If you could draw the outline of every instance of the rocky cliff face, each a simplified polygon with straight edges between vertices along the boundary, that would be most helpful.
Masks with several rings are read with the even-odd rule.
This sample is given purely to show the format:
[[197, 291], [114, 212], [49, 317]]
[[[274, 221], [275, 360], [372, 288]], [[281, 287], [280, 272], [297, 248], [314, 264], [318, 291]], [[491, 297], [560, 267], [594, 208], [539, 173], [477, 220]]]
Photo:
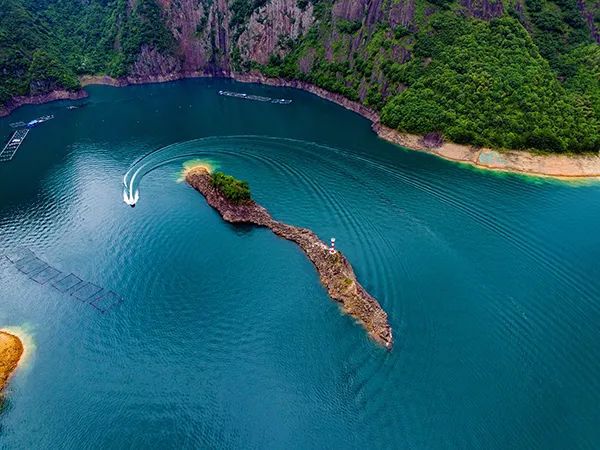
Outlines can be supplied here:
[[464, 8], [466, 12], [472, 16], [480, 19], [489, 20], [493, 18], [502, 16], [504, 12], [504, 6], [502, 2], [498, 0], [462, 0], [461, 4]]
[[33, 96], [43, 95], [44, 94], [55, 90], [59, 90], [61, 86], [57, 82], [57, 80], [53, 79], [41, 79], [39, 80], [32, 80], [29, 85], [30, 94]]
[[[271, 57], [283, 57], [292, 51], [301, 40], [312, 28], [316, 30], [325, 23], [331, 22], [334, 26], [320, 36], [325, 43], [325, 58], [331, 62], [353, 60], [353, 54], [365, 54], [367, 46], [379, 27], [387, 27], [392, 33], [398, 26], [415, 33], [419, 28], [415, 15], [416, 8], [415, 0], [386, 1], [382, 0], [336, 0], [328, 8], [321, 6], [326, 12], [318, 18], [312, 1], [284, 0], [270, 0], [252, 11], [244, 23], [231, 26], [233, 0], [161, 0], [160, 4], [164, 14], [165, 22], [175, 41], [176, 47], [172, 53], [166, 54], [148, 46], [143, 46], [129, 73], [134, 78], [164, 76], [175, 73], [188, 74], [198, 72], [212, 74], [227, 74], [242, 67], [248, 68], [257, 63], [265, 66]], [[502, 15], [504, 11], [502, 2], [491, 0], [460, 0], [465, 15], [478, 18], [489, 19]], [[401, 63], [411, 58], [410, 45], [402, 46], [396, 45], [391, 51], [393, 57]], [[361, 28], [360, 33], [350, 38], [339, 27], [343, 20]], [[315, 59], [309, 50], [299, 63], [302, 71], [309, 72]], [[377, 70], [370, 81], [387, 82]], [[361, 94], [361, 101], [366, 97], [366, 87]]]
[[[161, 57], [151, 50], [143, 49], [133, 69], [134, 75], [150, 71], [156, 74], [177, 70], [187, 73], [199, 71], [210, 73], [228, 72], [236, 68], [235, 58], [247, 68], [254, 63], [266, 64], [272, 56], [283, 57], [291, 51], [311, 29], [319, 32], [319, 38], [325, 43], [326, 57], [329, 61], [353, 61], [352, 55], [357, 53], [362, 57], [368, 56], [367, 47], [376, 33], [384, 28], [389, 30], [387, 37], [391, 38], [399, 27], [407, 32], [401, 45], [395, 45], [391, 52], [393, 57], [401, 63], [410, 58], [414, 40], [410, 35], [419, 31], [429, 15], [440, 9], [439, 5], [452, 3], [445, 0], [436, 0], [430, 3], [420, 0], [336, 0], [331, 3], [320, 1], [318, 13], [311, 0], [270, 0], [249, 2], [249, 12], [244, 22], [231, 27], [235, 0], [160, 0], [166, 23], [176, 42], [176, 48], [172, 55], [178, 62], [170, 58]], [[466, 17], [488, 20], [499, 17], [509, 12], [509, 3], [498, 0], [457, 0], [459, 6], [457, 13]], [[593, 39], [600, 40], [597, 23], [600, 5], [596, 0], [576, 0], [580, 16]], [[510, 2], [510, 10], [527, 25], [530, 21], [525, 17], [525, 9], [523, 1]], [[356, 34], [341, 29], [341, 21], [348, 22], [360, 32]], [[302, 63], [305, 70], [311, 65], [310, 55], [304, 55]], [[372, 75], [377, 79], [381, 74], [376, 72]]]
[[230, 26], [231, 16], [230, 3], [226, 0], [220, 0], [200, 2], [196, 0], [180, 0], [176, 1], [166, 1], [161, 4], [164, 9], [166, 23], [176, 42], [176, 48], [172, 55], [159, 54], [155, 49], [143, 48], [132, 70], [132, 76], [149, 75], [164, 75], [175, 72], [189, 73], [198, 72], [214, 74], [230, 73], [232, 66], [231, 56], [233, 48], [240, 55], [242, 61], [265, 64], [271, 55], [276, 54], [283, 56], [289, 49], [289, 42], [303, 36], [310, 28], [314, 21], [312, 4], [308, 4], [304, 9], [298, 7], [295, 0], [272, 0], [262, 7], [253, 11], [247, 23], [232, 30]]
[[129, 74], [135, 78], [165, 76], [177, 74], [184, 75], [198, 72], [210, 74], [218, 74], [229, 73], [230, 67], [230, 55], [231, 43], [229, 25], [230, 12], [227, 0], [209, 0], [205, 1], [191, 0], [162, 0], [160, 4], [163, 10], [164, 22], [174, 39], [174, 48], [169, 52], [161, 52], [151, 47], [143, 46]]
[[182, 68], [182, 62], [177, 58], [171, 55], [161, 53], [154, 48], [144, 45], [142, 48], [136, 60], [133, 64], [130, 70], [130, 76], [134, 78], [143, 78], [150, 75], [157, 76], [164, 76], [175, 73], [181, 72]]
[[[337, 78], [336, 86], [319, 85], [379, 109], [386, 99], [404, 89], [386, 71], [392, 63], [403, 64], [412, 58], [420, 31], [431, 28], [430, 19], [439, 11], [450, 11], [459, 16], [487, 20], [510, 14], [519, 19], [532, 35], [541, 36], [541, 45], [563, 41], [568, 44], [583, 27], [590, 37], [600, 42], [599, 20], [600, 4], [598, 0], [291, 0], [128, 0], [124, 3], [101, 0], [73, 0], [72, 4], [52, 7], [70, 9], [64, 13], [82, 17], [70, 19], [84, 31], [90, 28], [89, 36], [81, 37], [85, 49], [91, 50], [96, 61], [86, 73], [87, 56], [81, 54], [67, 55], [73, 75], [84, 73], [90, 75], [104, 74], [136, 80], [151, 79], [170, 79], [197, 73], [225, 75], [259, 68], [293, 53], [299, 54], [294, 64], [301, 74], [310, 74], [317, 65], [327, 78]], [[46, 18], [43, 11], [35, 11], [23, 0], [9, 0], [6, 27], [25, 16], [24, 32], [29, 48], [16, 41], [14, 52], [0, 60], [5, 67], [0, 76], [10, 77], [13, 83], [4, 94], [42, 94], [62, 86], [41, 85], [36, 79], [28, 90], [20, 81], [27, 79], [27, 57], [17, 65], [13, 62], [58, 38], [48, 33], [51, 27], [64, 27], [60, 32], [70, 33], [70, 22], [56, 24], [56, 13]], [[102, 19], [96, 11], [103, 7], [106, 21], [91, 27], [90, 21]], [[70, 36], [65, 36], [59, 51], [69, 47]], [[117, 53], [103, 58], [98, 56], [108, 52], [110, 48]], [[352, 87], [348, 79], [350, 71], [355, 81]], [[88, 40], [99, 40], [96, 49]], [[548, 32], [563, 33], [550, 38]]]
[[352, 21], [362, 21], [363, 18], [367, 9], [368, 4], [368, 0], [337, 0], [334, 4], [332, 10], [334, 17], [340, 18]]
[[161, 52], [151, 46], [143, 46], [135, 62], [128, 73], [131, 78], [166, 76], [174, 73], [189, 74], [193, 73], [228, 74], [232, 69], [232, 54], [237, 54], [240, 62], [266, 64], [272, 55], [284, 56], [290, 49], [293, 42], [305, 35], [314, 23], [313, 6], [311, 2], [299, 8], [296, 0], [270, 0], [263, 6], [252, 11], [246, 23], [231, 27], [230, 23], [232, 18], [231, 1], [225, 0], [177, 0], [162, 0], [160, 4], [163, 11], [165, 23], [174, 38], [175, 47], [171, 53]]
[[589, 30], [591, 34], [597, 43], [600, 43], [600, 27], [597, 25], [600, 20], [600, 1], [594, 0], [578, 0], [578, 5], [582, 15]]
[[253, 12], [245, 29], [240, 35], [236, 43], [240, 51], [242, 59], [248, 61], [253, 61], [263, 64], [267, 63], [271, 55], [284, 56], [292, 46], [294, 41], [305, 35], [314, 22], [313, 9], [312, 3], [307, 3], [303, 9], [299, 7], [296, 0], [271, 0], [264, 6]]
[[[209, 20], [212, 10], [202, 3], [195, 0], [182, 0], [177, 2], [169, 1], [163, 7], [167, 13], [167, 25], [171, 31], [178, 45], [177, 54], [182, 56], [181, 70], [186, 71], [192, 71], [200, 67], [206, 66], [210, 60], [210, 52], [208, 52], [206, 46], [207, 38], [206, 34], [213, 22]], [[212, 13], [219, 2], [215, 2]], [[201, 22], [205, 24], [205, 27], [200, 27]]]

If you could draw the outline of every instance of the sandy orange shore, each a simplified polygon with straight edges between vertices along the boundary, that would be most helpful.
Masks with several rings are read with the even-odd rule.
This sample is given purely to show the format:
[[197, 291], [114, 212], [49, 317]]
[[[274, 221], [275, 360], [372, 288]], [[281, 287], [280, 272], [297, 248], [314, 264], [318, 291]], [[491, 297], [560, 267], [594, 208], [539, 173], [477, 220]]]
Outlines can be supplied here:
[[[409, 149], [425, 152], [452, 161], [488, 170], [515, 173], [560, 179], [577, 179], [600, 178], [600, 153], [579, 155], [573, 154], [540, 154], [526, 151], [506, 150], [497, 150], [445, 142], [438, 146], [427, 145], [421, 136], [404, 133], [381, 125], [378, 113], [362, 104], [348, 99], [339, 94], [333, 93], [306, 82], [266, 77], [259, 73], [250, 73], [240, 74], [223, 71], [216, 73], [193, 72], [143, 77], [131, 77], [117, 79], [106, 76], [84, 76], [80, 79], [82, 86], [97, 84], [109, 85], [118, 87], [134, 84], [167, 82], [186, 78], [209, 77], [222, 77], [231, 78], [241, 82], [259, 83], [268, 85], [301, 89], [338, 104], [363, 116], [373, 122], [373, 129], [380, 138]], [[19, 98], [19, 104], [43, 102], [43, 98], [35, 98], [30, 101], [26, 98]], [[56, 96], [48, 93], [48, 101], [66, 97], [64, 92]], [[15, 108], [0, 108], [0, 115], [11, 111]]]
[[24, 350], [21, 340], [16, 336], [5, 331], [0, 331], [0, 391], [4, 388], [10, 376], [16, 368]]

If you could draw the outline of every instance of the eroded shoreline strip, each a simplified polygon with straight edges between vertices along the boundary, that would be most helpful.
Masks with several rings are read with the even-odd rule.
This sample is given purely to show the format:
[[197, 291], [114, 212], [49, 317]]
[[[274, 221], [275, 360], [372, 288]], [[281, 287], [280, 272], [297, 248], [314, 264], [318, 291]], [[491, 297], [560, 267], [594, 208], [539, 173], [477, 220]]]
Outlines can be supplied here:
[[[267, 77], [260, 73], [237, 73], [228, 71], [210, 72], [192, 71], [162, 75], [151, 75], [140, 77], [129, 77], [116, 79], [105, 75], [93, 76], [82, 76], [80, 80], [82, 87], [90, 85], [109, 85], [115, 87], [120, 87], [137, 84], [160, 83], [192, 78], [228, 78], [239, 82], [252, 83], [281, 87], [289, 87], [303, 90], [335, 103], [360, 115], [371, 121], [373, 131], [382, 139], [410, 150], [425, 152], [449, 161], [495, 172], [514, 173], [523, 175], [567, 181], [592, 180], [600, 180], [600, 152], [587, 154], [542, 154], [524, 150], [497, 150], [447, 142], [430, 142], [423, 136], [406, 133], [382, 125], [378, 113], [362, 104], [303, 81]], [[0, 106], [0, 117], [8, 115], [15, 109], [25, 104], [38, 104], [61, 99], [75, 99], [87, 97], [87, 93], [83, 89], [75, 92], [59, 91], [32, 97], [14, 97], [5, 107]]]
[[331, 255], [327, 246], [311, 230], [287, 224], [274, 220], [266, 209], [252, 200], [241, 204], [232, 203], [216, 188], [211, 184], [212, 176], [207, 168], [199, 166], [187, 169], [185, 173], [185, 181], [203, 195], [209, 205], [219, 212], [222, 218], [229, 223], [246, 223], [268, 228], [277, 235], [298, 245], [317, 269], [321, 282], [332, 299], [340, 303], [344, 311], [355, 318], [367, 331], [370, 337], [390, 351], [393, 344], [392, 330], [388, 322], [387, 314], [376, 300], [359, 283], [349, 262], [339, 251]]

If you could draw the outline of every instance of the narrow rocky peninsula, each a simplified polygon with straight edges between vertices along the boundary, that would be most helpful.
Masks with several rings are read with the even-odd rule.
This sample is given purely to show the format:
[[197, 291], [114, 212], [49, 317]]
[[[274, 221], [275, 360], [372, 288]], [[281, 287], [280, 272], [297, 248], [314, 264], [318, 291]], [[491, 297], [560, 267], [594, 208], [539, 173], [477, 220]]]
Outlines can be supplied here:
[[11, 373], [15, 370], [24, 350], [21, 340], [16, 336], [4, 331], [0, 331], [0, 391], [4, 388]]
[[269, 228], [278, 236], [296, 243], [315, 266], [322, 282], [331, 298], [339, 302], [345, 312], [356, 318], [364, 327], [373, 339], [388, 349], [392, 349], [393, 341], [392, 332], [386, 313], [379, 304], [358, 282], [351, 266], [345, 257], [338, 251], [330, 253], [328, 247], [311, 230], [282, 223], [273, 219], [267, 210], [251, 199], [246, 184], [221, 173], [211, 174], [206, 167], [198, 166], [186, 170], [185, 175], [186, 182], [198, 191], [205, 197], [208, 204], [218, 211], [224, 220], [231, 223], [247, 223]]

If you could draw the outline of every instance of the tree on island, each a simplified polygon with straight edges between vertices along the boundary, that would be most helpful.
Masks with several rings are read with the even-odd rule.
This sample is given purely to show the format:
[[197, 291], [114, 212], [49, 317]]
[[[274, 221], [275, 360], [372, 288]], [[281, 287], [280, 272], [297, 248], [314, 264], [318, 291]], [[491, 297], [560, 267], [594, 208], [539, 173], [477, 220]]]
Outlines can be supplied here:
[[245, 203], [251, 200], [251, 195], [248, 183], [245, 181], [239, 180], [222, 172], [216, 172], [212, 174], [211, 183], [216, 188], [230, 201], [237, 204]]

